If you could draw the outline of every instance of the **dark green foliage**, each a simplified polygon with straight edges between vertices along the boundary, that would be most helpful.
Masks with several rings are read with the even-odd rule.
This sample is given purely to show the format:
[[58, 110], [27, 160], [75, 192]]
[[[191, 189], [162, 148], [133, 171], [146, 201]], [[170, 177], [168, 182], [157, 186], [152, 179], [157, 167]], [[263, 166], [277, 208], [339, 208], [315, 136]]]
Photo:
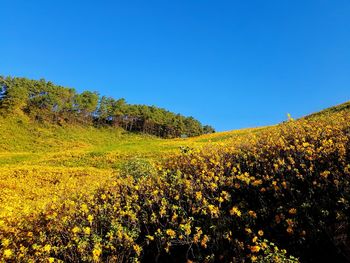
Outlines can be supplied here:
[[0, 79], [1, 89], [2, 90], [1, 95], [2, 93], [0, 104], [1, 109], [4, 109], [4, 112], [9, 113], [23, 110], [24, 106], [26, 105], [26, 101], [28, 97], [28, 89], [22, 84], [24, 84], [22, 79], [16, 79], [16, 81], [12, 81], [14, 80], [10, 78], [5, 78], [1, 77]]
[[197, 120], [192, 117], [186, 117], [179, 114], [175, 114], [164, 109], [153, 106], [127, 104], [124, 98], [116, 99], [104, 96], [100, 97], [96, 92], [84, 91], [79, 94], [73, 89], [55, 85], [42, 79], [38, 81], [25, 78], [0, 77], [0, 111], [4, 116], [19, 114], [25, 114], [33, 120], [41, 122], [48, 122], [60, 124], [67, 123], [75, 123], [87, 125], [108, 126], [121, 127], [128, 131], [135, 132], [140, 132], [154, 135], [165, 138], [170, 138], [179, 137], [183, 135], [190, 136], [196, 136], [206, 133], [211, 133], [215, 131], [211, 126], [204, 126]]
[[215, 133], [215, 129], [211, 126], [210, 125], [207, 125], [203, 126], [203, 132], [206, 134]]
[[200, 122], [193, 118], [194, 117], [189, 117], [184, 120], [184, 123], [186, 128], [185, 133], [189, 136], [198, 136], [202, 134], [203, 134], [203, 128]]

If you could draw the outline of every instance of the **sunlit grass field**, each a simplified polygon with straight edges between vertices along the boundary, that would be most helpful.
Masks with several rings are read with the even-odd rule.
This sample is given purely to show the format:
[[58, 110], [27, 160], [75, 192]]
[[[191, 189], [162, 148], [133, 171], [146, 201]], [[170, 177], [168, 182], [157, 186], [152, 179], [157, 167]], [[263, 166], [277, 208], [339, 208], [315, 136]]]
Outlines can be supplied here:
[[42, 125], [23, 119], [0, 119], [0, 218], [16, 217], [41, 211], [54, 200], [68, 199], [79, 194], [93, 192], [99, 187], [109, 182], [118, 176], [118, 168], [124, 162], [133, 158], [146, 159], [157, 162], [174, 154], [179, 153], [182, 147], [202, 148], [211, 145], [219, 144], [238, 136], [257, 132], [263, 128], [216, 133], [192, 138], [174, 139], [163, 139], [148, 135], [127, 133], [120, 129], [71, 126], [62, 127], [55, 125]]

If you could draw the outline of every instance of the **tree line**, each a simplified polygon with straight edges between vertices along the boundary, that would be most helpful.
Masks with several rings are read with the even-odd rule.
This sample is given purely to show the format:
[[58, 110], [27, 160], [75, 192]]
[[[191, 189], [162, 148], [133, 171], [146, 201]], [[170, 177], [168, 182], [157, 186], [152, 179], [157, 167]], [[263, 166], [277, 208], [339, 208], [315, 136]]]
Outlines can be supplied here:
[[34, 121], [56, 123], [60, 125], [72, 123], [87, 125], [120, 127], [128, 131], [145, 133], [165, 138], [172, 138], [184, 136], [197, 136], [202, 134], [216, 132], [210, 125], [202, 125], [199, 121], [192, 117], [186, 117], [155, 106], [128, 104], [124, 98], [116, 99], [111, 97], [101, 96], [96, 92], [86, 91], [79, 93], [74, 89], [56, 85], [49, 81], [43, 79], [37, 80], [15, 77], [4, 77], [0, 76], [0, 114], [4, 116], [19, 114], [24, 114]]

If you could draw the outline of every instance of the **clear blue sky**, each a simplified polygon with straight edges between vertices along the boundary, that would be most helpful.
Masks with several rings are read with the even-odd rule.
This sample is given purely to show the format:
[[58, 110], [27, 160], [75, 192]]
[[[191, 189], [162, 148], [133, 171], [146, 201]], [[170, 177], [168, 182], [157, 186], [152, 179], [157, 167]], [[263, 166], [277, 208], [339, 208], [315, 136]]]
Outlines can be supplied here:
[[203, 123], [213, 125], [218, 131], [272, 124], [285, 120], [288, 112], [298, 117], [350, 99], [350, 0], [274, 0], [208, 1], [204, 0], [90, 1], [62, 0], [58, 1], [34, 1], [1, 0], [0, 44], [0, 74], [50, 80], [58, 84], [75, 88], [79, 91], [87, 89], [118, 98], [123, 97], [129, 102], [155, 105], [199, 119]]

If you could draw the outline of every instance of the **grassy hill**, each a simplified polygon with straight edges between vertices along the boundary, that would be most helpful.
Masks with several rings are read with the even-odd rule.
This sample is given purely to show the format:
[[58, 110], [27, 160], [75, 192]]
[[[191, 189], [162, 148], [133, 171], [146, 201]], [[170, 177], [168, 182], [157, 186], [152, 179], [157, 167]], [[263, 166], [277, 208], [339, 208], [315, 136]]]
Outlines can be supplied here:
[[16, 216], [42, 210], [46, 204], [52, 202], [52, 189], [56, 198], [68, 198], [79, 193], [93, 192], [96, 188], [109, 182], [116, 176], [117, 170], [123, 162], [136, 158], [158, 161], [179, 152], [181, 147], [201, 147], [209, 142], [221, 142], [233, 137], [249, 133], [250, 129], [239, 131], [225, 132], [185, 139], [163, 139], [149, 135], [125, 132], [123, 129], [110, 127], [102, 128], [88, 127], [80, 125], [70, 125], [62, 126], [50, 124], [41, 124], [33, 122], [23, 116], [22, 118], [0, 118], [0, 164], [2, 168], [0, 172], [0, 195], [6, 202], [0, 202], [0, 217]]
[[[263, 128], [244, 129], [234, 131], [214, 133], [191, 138], [164, 139], [146, 134], [125, 132], [123, 129], [107, 127], [97, 128], [92, 126], [72, 125], [61, 126], [52, 124], [39, 124], [26, 119], [6, 118], [0, 118], [0, 154], [4, 157], [0, 160], [0, 164], [4, 164], [17, 163], [17, 161], [22, 161], [28, 163], [35, 164], [46, 161], [52, 156], [56, 156], [60, 154], [63, 156], [69, 151], [74, 160], [74, 153], [85, 158], [100, 156], [107, 154], [113, 154], [120, 156], [113, 161], [127, 158], [131, 156], [154, 157], [165, 154], [179, 151], [180, 147], [188, 146], [193, 147], [200, 147], [208, 143], [223, 142], [234, 137], [257, 132]], [[76, 162], [77, 166], [82, 165], [94, 166], [94, 162], [88, 163], [82, 163]]]
[[[76, 125], [39, 124], [24, 116], [15, 118], [0, 118], [0, 260], [57, 262], [100, 261], [122, 262], [153, 261], [156, 257], [161, 262], [184, 262], [188, 260], [199, 262], [211, 262], [237, 260], [268, 262], [269, 256], [297, 262], [276, 246], [283, 247], [306, 262], [319, 262], [323, 258], [343, 262], [349, 253], [337, 239], [340, 234], [347, 235], [346, 228], [340, 233], [334, 231], [349, 222], [350, 206], [349, 102], [308, 116], [302, 119], [272, 126], [217, 133], [188, 138], [163, 139], [149, 135], [125, 132], [121, 129], [109, 127], [99, 128]], [[314, 254], [321, 247], [325, 253]]]
[[348, 111], [350, 111], [350, 101], [344, 103], [331, 107], [330, 107], [321, 111], [314, 113], [311, 114], [306, 116], [305, 118], [313, 118], [321, 116], [328, 115], [334, 113]]
[[[93, 185], [96, 180], [99, 186], [112, 178], [122, 163], [134, 158], [139, 158], [159, 162], [173, 155], [180, 153], [181, 149], [186, 147], [200, 149], [217, 145], [232, 144], [233, 141], [274, 127], [261, 127], [214, 133], [190, 138], [162, 139], [151, 135], [126, 132], [120, 128], [97, 128], [92, 126], [74, 125], [61, 126], [53, 124], [40, 124], [32, 121], [28, 118], [23, 116], [11, 118], [0, 118], [0, 165], [4, 168], [0, 173], [0, 179], [3, 185], [9, 185], [8, 177], [15, 173], [35, 170], [44, 173], [59, 167], [61, 174], [73, 172], [69, 169], [78, 168], [86, 172], [86, 177], [76, 177], [74, 183], [78, 185], [83, 181]], [[16, 187], [10, 191], [11, 186], [0, 189], [0, 193], [4, 196], [11, 196], [11, 199], [18, 198], [14, 202], [19, 204], [18, 209], [31, 210], [24, 207], [25, 195], [15, 195], [20, 190], [23, 194], [34, 189], [27, 186], [30, 180], [24, 179], [21, 184], [16, 178]], [[310, 115], [306, 118], [319, 118], [337, 112], [348, 111], [350, 103], [348, 102]], [[46, 195], [37, 194], [34, 200], [29, 193], [30, 203], [29, 207], [33, 207], [35, 202], [42, 202]], [[39, 177], [34, 180], [42, 180], [41, 184], [50, 187], [51, 182]], [[95, 178], [97, 170], [103, 170], [104, 176]], [[0, 218], [3, 212], [0, 208]], [[47, 202], [52, 201], [48, 197]], [[74, 190], [70, 193], [76, 194]], [[11, 203], [7, 202], [6, 207]], [[21, 212], [16, 209], [16, 213]], [[81, 190], [85, 190], [82, 186]], [[92, 191], [96, 188], [92, 187]]]

